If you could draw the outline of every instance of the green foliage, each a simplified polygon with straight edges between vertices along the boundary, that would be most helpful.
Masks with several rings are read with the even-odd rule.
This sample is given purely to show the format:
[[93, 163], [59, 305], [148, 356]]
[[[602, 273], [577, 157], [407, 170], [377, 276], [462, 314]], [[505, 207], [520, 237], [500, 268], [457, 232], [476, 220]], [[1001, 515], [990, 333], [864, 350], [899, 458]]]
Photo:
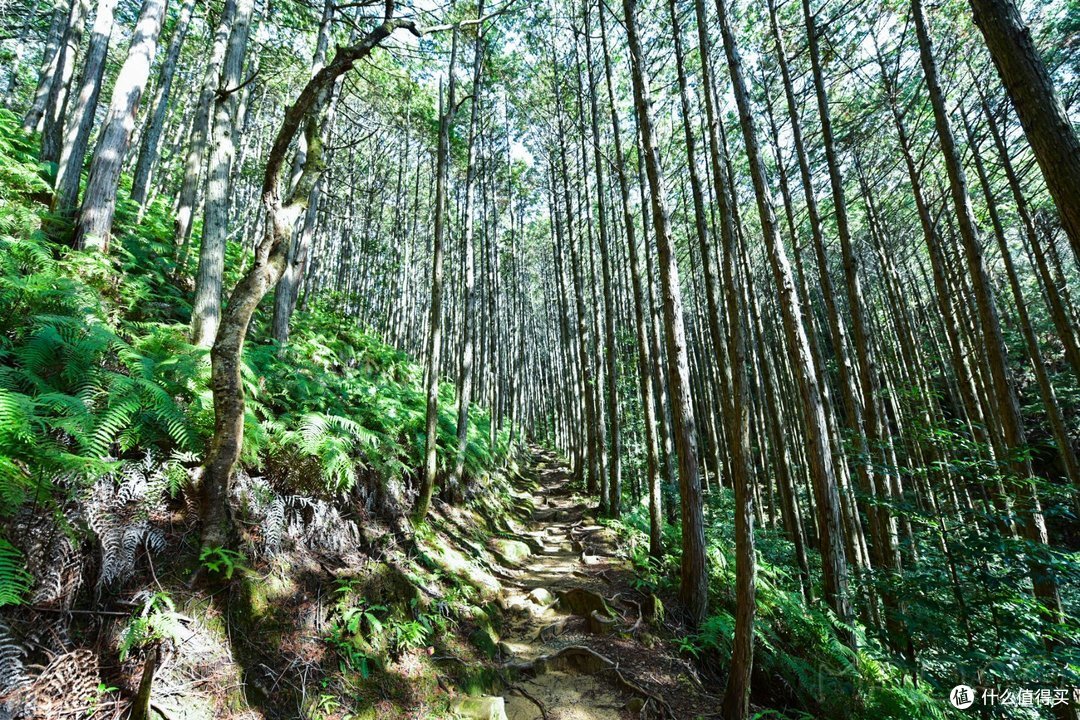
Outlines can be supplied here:
[[[214, 427], [208, 353], [188, 343], [189, 293], [174, 278], [191, 274], [193, 267], [177, 267], [171, 208], [164, 199], [152, 203], [140, 220], [132, 203], [119, 203], [112, 253], [77, 253], [44, 237], [40, 230], [48, 191], [31, 142], [21, 131], [19, 118], [0, 109], [0, 515], [9, 514], [29, 499], [45, 500], [55, 495], [55, 478], [93, 478], [110, 470], [108, 458], [140, 455], [152, 448], [159, 457], [204, 449]], [[310, 309], [295, 313], [290, 345], [284, 349], [266, 339], [262, 316], [258, 316], [243, 360], [247, 407], [243, 465], [268, 469], [282, 491], [347, 492], [358, 483], [395, 482], [423, 464], [425, 402], [421, 367], [412, 358], [391, 348], [335, 308], [336, 298], [312, 299]], [[509, 438], [504, 432], [495, 447], [488, 447], [488, 416], [475, 410], [471, 414], [465, 462], [467, 475], [479, 478], [508, 456]], [[456, 444], [453, 389], [445, 385], [439, 424], [440, 462], [445, 468]], [[243, 249], [231, 242], [226, 267], [235, 275], [243, 265]]]
[[125, 660], [132, 651], [164, 641], [177, 642], [183, 634], [183, 624], [176, 611], [174, 602], [166, 592], [155, 592], [148, 596], [137, 613], [132, 617], [121, 631], [119, 641], [119, 656], [121, 661]]
[[8, 605], [17, 605], [22, 603], [25, 595], [29, 592], [32, 578], [25, 568], [22, 553], [4, 538], [0, 537], [0, 607]]
[[245, 564], [245, 558], [241, 553], [222, 547], [203, 547], [200, 552], [200, 564], [211, 573], [223, 575], [226, 580], [231, 580], [236, 571], [244, 572], [248, 570]]
[[[841, 642], [835, 618], [820, 605], [807, 606], [798, 588], [795, 572], [791, 569], [791, 545], [766, 526], [758, 531], [759, 572], [757, 579], [757, 607], [755, 664], [762, 676], [780, 679], [774, 686], [787, 689], [772, 700], [812, 711], [814, 717], [853, 719], [862, 718], [944, 718], [940, 690], [930, 685], [912, 686], [906, 668], [857, 629], [860, 651], [854, 652]], [[679, 639], [680, 650], [712, 667], [725, 667], [729, 661], [734, 630], [735, 598], [733, 594], [735, 568], [733, 527], [722, 519], [733, 512], [733, 496], [727, 489], [709, 494], [705, 510], [710, 574], [710, 615], [695, 632]], [[677, 551], [666, 553], [662, 560], [648, 556], [648, 512], [635, 506], [621, 521], [612, 523], [626, 543], [643, 591], [674, 590], [680, 569]], [[677, 530], [665, 527], [665, 548], [680, 548]]]

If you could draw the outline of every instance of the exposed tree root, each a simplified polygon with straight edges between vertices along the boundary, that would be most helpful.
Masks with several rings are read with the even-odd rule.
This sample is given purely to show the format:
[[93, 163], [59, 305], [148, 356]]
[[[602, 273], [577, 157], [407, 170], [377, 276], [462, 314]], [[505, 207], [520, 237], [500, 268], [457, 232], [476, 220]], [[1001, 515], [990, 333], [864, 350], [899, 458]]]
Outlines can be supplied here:
[[537, 706], [540, 711], [543, 720], [548, 720], [548, 715], [546, 707], [542, 702], [519, 685], [512, 685], [507, 689], [513, 692], [517, 692]]
[[615, 677], [617, 686], [621, 689], [643, 699], [647, 708], [651, 702], [659, 711], [662, 718], [675, 718], [672, 708], [664, 699], [647, 691], [627, 678], [619, 669], [617, 664], [610, 659], [585, 646], [576, 645], [564, 648], [553, 654], [541, 656], [533, 661], [525, 663], [507, 663], [503, 668], [517, 673], [539, 675], [552, 670], [574, 672], [587, 675], [595, 675], [609, 673]]

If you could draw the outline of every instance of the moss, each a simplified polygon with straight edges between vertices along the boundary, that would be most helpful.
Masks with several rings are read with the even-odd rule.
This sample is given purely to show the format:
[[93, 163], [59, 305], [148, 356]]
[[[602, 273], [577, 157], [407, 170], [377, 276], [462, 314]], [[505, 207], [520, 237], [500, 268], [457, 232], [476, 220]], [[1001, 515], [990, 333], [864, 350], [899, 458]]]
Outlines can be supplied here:
[[498, 654], [498, 649], [499, 637], [491, 627], [486, 625], [482, 625], [472, 632], [469, 636], [470, 643], [486, 656], [490, 660], [494, 660]]
[[528, 545], [520, 540], [502, 538], [491, 539], [489, 544], [491, 549], [503, 562], [516, 565], [519, 564], [531, 555], [531, 551]]

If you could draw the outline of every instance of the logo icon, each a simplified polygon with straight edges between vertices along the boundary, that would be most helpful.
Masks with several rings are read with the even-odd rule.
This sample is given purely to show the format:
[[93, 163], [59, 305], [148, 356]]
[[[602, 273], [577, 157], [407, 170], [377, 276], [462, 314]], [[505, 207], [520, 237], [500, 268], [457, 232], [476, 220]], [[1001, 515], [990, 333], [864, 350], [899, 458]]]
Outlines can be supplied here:
[[975, 701], [975, 692], [972, 687], [965, 685], [956, 685], [949, 694], [949, 699], [952, 705], [958, 709], [966, 709], [972, 706]]

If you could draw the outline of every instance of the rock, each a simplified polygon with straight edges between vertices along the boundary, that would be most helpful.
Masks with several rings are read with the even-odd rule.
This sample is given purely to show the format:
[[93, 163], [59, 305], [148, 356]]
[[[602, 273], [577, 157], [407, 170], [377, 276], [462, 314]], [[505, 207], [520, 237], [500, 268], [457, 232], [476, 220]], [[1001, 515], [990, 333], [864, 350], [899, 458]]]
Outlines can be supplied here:
[[492, 630], [486, 627], [479, 627], [469, 635], [469, 641], [479, 650], [490, 659], [495, 659], [498, 647], [498, 639]]
[[555, 598], [546, 588], [534, 588], [527, 596], [530, 601], [542, 607], [546, 607], [555, 602]]
[[463, 698], [453, 702], [452, 709], [455, 715], [463, 720], [507, 720], [504, 697], [488, 697]]
[[634, 697], [629, 700], [624, 707], [628, 712], [635, 714], [639, 714], [644, 707], [645, 703], [643, 699], [639, 697]]
[[503, 538], [495, 538], [490, 541], [490, 547], [495, 552], [505, 561], [514, 564], [520, 563], [523, 560], [531, 555], [531, 551], [528, 545], [522, 541]]

